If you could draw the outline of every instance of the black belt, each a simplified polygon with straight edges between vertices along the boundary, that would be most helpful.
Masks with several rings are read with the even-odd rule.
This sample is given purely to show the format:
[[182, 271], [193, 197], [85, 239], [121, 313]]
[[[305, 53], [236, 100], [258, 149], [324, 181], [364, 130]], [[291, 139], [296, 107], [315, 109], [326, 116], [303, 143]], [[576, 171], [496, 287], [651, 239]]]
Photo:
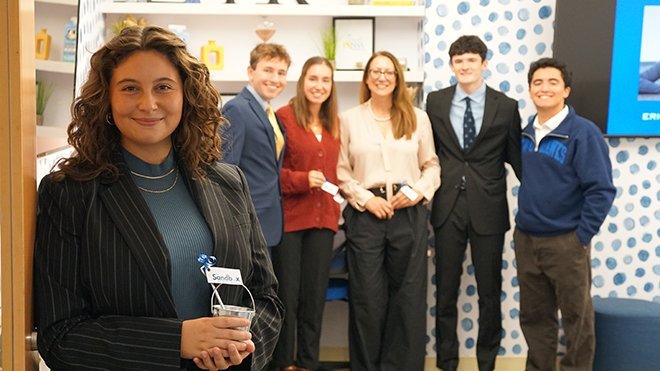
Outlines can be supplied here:
[[[387, 186], [384, 185], [380, 186], [368, 189], [371, 193], [372, 192], [375, 196], [386, 197], [386, 187]], [[393, 195], [394, 195], [400, 190], [401, 186], [400, 184], [393, 184], [392, 187]]]

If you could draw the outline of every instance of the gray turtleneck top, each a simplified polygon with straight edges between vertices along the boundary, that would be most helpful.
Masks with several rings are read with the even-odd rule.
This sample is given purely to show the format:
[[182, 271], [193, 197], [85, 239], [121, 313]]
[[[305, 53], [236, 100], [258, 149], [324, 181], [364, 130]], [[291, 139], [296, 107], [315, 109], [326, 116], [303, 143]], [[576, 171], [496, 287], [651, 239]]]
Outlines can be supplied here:
[[197, 256], [202, 253], [209, 255], [213, 255], [213, 239], [209, 228], [193, 199], [180, 170], [176, 165], [173, 150], [161, 164], [149, 164], [122, 148], [122, 152], [134, 182], [138, 187], [152, 214], [170, 255], [171, 268], [171, 289], [179, 319], [183, 320], [209, 316], [211, 311], [211, 289], [200, 269], [201, 264], [197, 260]]

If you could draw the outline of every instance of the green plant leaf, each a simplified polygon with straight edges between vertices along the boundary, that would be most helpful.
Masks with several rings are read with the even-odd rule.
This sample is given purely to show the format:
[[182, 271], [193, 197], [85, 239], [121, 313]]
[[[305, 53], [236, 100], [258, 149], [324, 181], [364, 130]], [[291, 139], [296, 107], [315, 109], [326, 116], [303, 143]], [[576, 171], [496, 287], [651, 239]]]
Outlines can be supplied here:
[[322, 37], [323, 45], [325, 56], [328, 60], [334, 60], [335, 58], [336, 41], [335, 36], [335, 32], [334, 27], [330, 27], [332, 28], [327, 29], [322, 33]]
[[53, 92], [53, 88], [52, 84], [41, 80], [36, 80], [36, 115], [43, 115], [47, 104]]

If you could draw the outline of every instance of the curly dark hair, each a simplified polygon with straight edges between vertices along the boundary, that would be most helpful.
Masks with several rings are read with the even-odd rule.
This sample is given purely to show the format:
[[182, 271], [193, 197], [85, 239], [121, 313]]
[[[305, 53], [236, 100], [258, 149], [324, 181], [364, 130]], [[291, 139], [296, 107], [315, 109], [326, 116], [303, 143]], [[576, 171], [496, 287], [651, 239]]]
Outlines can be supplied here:
[[172, 135], [174, 147], [181, 161], [185, 163], [193, 173], [201, 179], [205, 178], [205, 168], [220, 159], [220, 137], [218, 133], [219, 126], [225, 124], [226, 120], [222, 117], [219, 106], [220, 102], [219, 93], [212, 84], [208, 68], [189, 53], [184, 42], [169, 30], [156, 26], [128, 27], [92, 55], [89, 75], [82, 87], [80, 95], [75, 99], [71, 107], [72, 121], [68, 128], [68, 142], [76, 150], [72, 156], [59, 162], [60, 170], [55, 173], [55, 180], [61, 180], [68, 176], [75, 180], [86, 181], [100, 176], [116, 179], [120, 172], [112, 161], [113, 154], [119, 150], [121, 134], [115, 125], [110, 125], [108, 119], [111, 115], [110, 92], [110, 83], [113, 72], [126, 58], [139, 51], [156, 51], [166, 57], [178, 71], [183, 85], [183, 105], [181, 122]]
[[541, 58], [531, 64], [528, 74], [528, 85], [532, 86], [531, 85], [532, 79], [534, 74], [538, 69], [547, 68], [554, 68], [560, 71], [562, 78], [564, 81], [565, 87], [571, 87], [572, 83], [572, 73], [568, 69], [566, 64], [556, 59], [552, 58]]
[[482, 62], [486, 60], [488, 51], [487, 47], [483, 41], [477, 36], [471, 35], [463, 35], [453, 42], [450, 46], [448, 53], [450, 57], [450, 64], [453, 57], [454, 56], [470, 53], [478, 54], [481, 58]]

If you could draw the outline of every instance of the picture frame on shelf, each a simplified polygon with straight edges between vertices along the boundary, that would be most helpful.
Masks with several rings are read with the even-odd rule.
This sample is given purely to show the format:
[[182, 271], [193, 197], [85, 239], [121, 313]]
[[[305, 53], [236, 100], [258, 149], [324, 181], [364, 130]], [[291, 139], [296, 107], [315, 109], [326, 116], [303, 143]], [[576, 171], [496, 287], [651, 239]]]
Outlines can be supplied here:
[[374, 52], [375, 40], [375, 18], [371, 17], [348, 18], [346, 17], [333, 17], [333, 26], [335, 33], [335, 40], [336, 44], [335, 57], [336, 70], [363, 70], [368, 60]]

